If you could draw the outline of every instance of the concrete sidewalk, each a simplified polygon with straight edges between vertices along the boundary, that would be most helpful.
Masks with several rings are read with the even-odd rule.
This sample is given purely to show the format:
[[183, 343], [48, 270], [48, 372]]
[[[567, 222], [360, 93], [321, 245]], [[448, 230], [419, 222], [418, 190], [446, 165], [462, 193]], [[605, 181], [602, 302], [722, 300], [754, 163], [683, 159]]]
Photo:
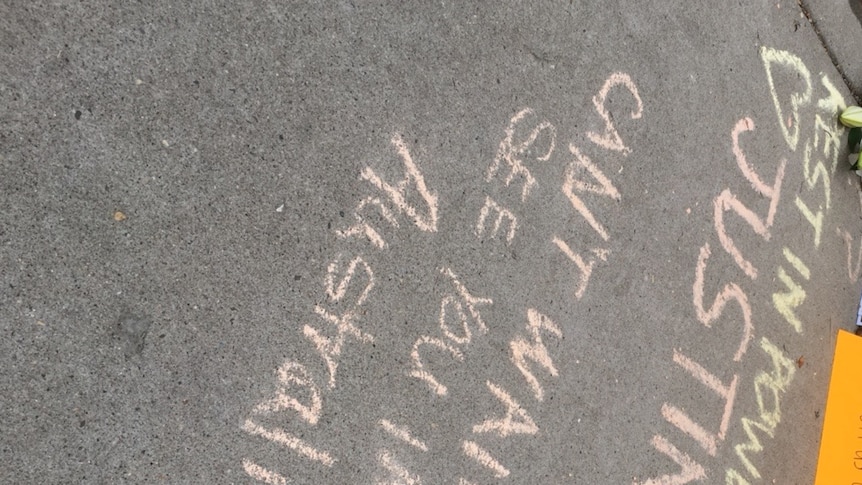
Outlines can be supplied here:
[[534, 2], [513, 4], [338, 1], [299, 5], [270, 1], [119, 6], [111, 1], [0, 4], [0, 480], [4, 483], [180, 483], [619, 484], [749, 483], [806, 484], [813, 482], [835, 334], [839, 328], [851, 329], [859, 296], [862, 253], [862, 202], [858, 177], [847, 169], [846, 132], [835, 120], [862, 81], [855, 51], [862, 29], [851, 3], [767, 1], [737, 3]]
[[806, 16], [806, 20], [813, 24], [819, 37], [854, 98], [857, 105], [862, 103], [862, 51], [860, 47], [862, 43], [862, 3], [857, 0], [849, 0], [845, 2], [832, 2], [815, 0], [800, 3], [800, 7]]

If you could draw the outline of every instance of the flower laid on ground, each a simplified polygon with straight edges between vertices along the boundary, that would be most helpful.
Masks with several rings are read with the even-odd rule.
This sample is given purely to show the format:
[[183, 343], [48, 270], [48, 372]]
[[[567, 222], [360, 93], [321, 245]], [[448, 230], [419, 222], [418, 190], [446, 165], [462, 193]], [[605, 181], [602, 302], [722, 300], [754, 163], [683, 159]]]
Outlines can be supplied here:
[[844, 109], [840, 116], [839, 120], [846, 126], [852, 128], [857, 128], [862, 127], [862, 107], [856, 106], [851, 106]]
[[862, 142], [862, 107], [856, 106], [851, 106], [844, 109], [840, 115], [839, 120], [842, 124], [850, 129], [848, 135], [848, 149], [850, 153], [849, 160], [853, 170], [856, 170], [858, 175], [862, 176], [862, 164], [860, 164], [860, 142]]

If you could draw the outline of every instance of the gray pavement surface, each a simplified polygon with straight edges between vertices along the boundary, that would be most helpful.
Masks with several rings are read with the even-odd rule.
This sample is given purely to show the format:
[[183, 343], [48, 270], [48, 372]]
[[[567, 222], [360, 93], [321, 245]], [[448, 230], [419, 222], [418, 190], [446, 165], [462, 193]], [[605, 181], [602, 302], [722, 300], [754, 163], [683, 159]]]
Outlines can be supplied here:
[[857, 105], [862, 103], [862, 48], [862, 4], [859, 0], [835, 1], [807, 0], [799, 2], [808, 19], [816, 26], [818, 34], [856, 101]]
[[850, 4], [821, 2], [516, 2], [191, 2], [11, 2], [0, 4], [0, 429], [0, 483], [234, 483], [561, 484], [812, 483], [815, 469], [835, 333], [852, 327], [858, 301], [862, 231], [859, 179], [847, 169], [846, 136], [835, 117], [854, 97], [831, 59], [838, 59], [850, 83], [862, 82], [851, 44], [840, 45], [826, 17], [861, 32]]

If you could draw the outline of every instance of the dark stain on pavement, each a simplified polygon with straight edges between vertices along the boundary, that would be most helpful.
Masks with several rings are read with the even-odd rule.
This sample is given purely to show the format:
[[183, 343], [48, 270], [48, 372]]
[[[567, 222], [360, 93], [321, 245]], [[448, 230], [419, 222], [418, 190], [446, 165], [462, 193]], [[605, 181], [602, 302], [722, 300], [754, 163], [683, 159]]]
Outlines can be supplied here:
[[854, 14], [862, 25], [862, 0], [849, 0], [850, 7]]
[[152, 322], [149, 317], [135, 314], [128, 310], [123, 310], [117, 323], [117, 334], [123, 342], [124, 353], [127, 359], [135, 355], [140, 354], [143, 350], [147, 333]]

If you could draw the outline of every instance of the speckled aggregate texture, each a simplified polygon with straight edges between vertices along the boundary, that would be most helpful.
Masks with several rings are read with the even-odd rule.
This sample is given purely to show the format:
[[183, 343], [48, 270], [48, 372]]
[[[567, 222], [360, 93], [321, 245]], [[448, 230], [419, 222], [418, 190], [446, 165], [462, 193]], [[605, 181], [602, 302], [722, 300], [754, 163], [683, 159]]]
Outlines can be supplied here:
[[[823, 76], [848, 103], [850, 94], [796, 2], [463, 2], [86, 2], [10, 0], [0, 8], [0, 483], [576, 483], [723, 483], [735, 473], [750, 483], [811, 483], [814, 470], [835, 329], [851, 325], [858, 297], [859, 189], [857, 177], [822, 153], [833, 135], [843, 153], [844, 132], [836, 126]], [[719, 390], [736, 383], [730, 408]], [[730, 244], [719, 235], [716, 217], [723, 218]], [[680, 411], [697, 427], [680, 428]]]

